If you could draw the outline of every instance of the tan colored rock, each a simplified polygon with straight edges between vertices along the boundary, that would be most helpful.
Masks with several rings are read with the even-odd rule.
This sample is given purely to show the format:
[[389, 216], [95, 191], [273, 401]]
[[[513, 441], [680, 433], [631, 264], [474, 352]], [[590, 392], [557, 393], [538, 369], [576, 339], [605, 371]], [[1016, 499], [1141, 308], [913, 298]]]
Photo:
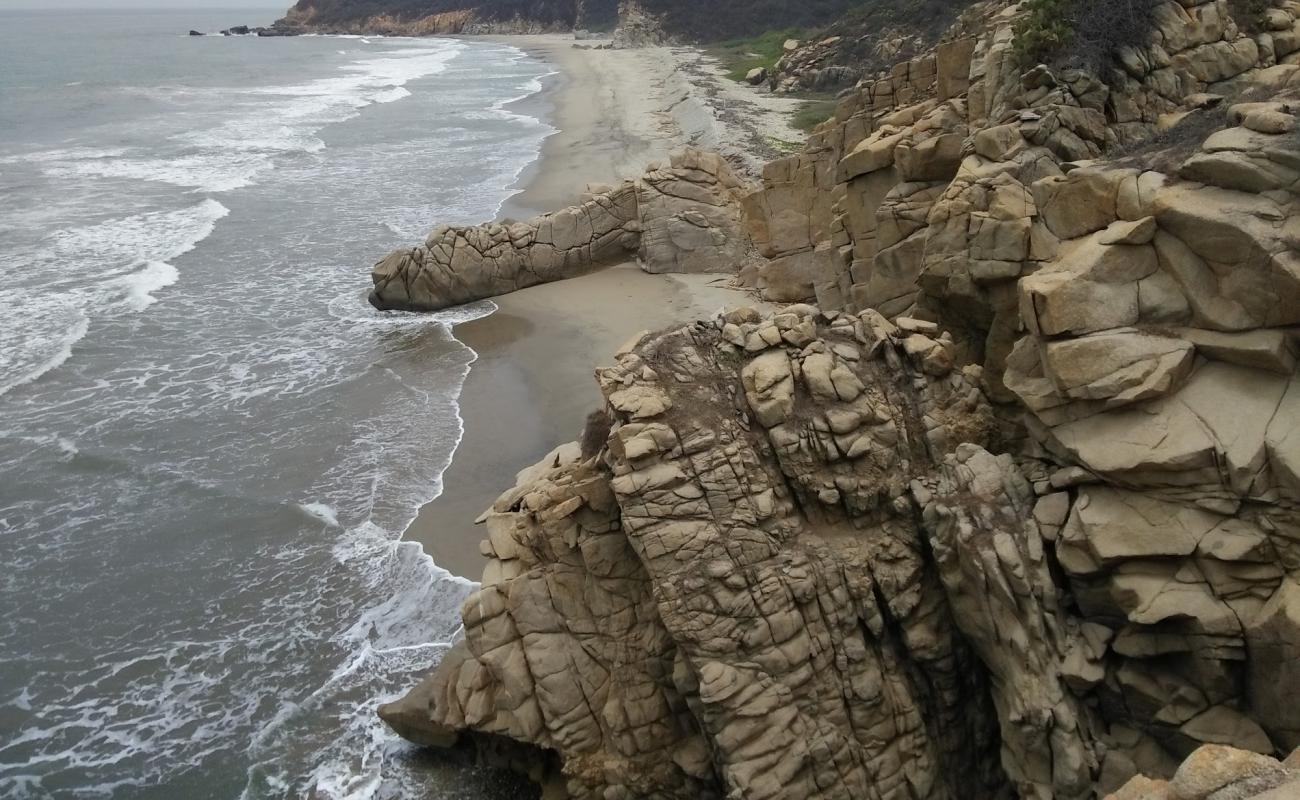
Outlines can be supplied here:
[[[390, 717], [413, 739], [508, 737], [549, 752], [564, 767], [555, 796], [927, 800], [958, 797], [1229, 799], [1291, 790], [1250, 755], [1176, 760], [1204, 742], [1278, 753], [1295, 745], [1296, 582], [1300, 561], [1300, 405], [1295, 352], [1300, 315], [1300, 150], [1292, 131], [1300, 40], [1288, 26], [1247, 38], [1226, 2], [1158, 2], [1152, 41], [1117, 53], [1119, 68], [1099, 73], [1045, 66], [1026, 71], [1015, 50], [1016, 5], [972, 8], [936, 49], [853, 86], [800, 152], [767, 165], [760, 189], [732, 185], [709, 158], [670, 165], [638, 188], [634, 243], [667, 270], [746, 259], [745, 240], [762, 256], [748, 271], [767, 298], [800, 303], [765, 318], [747, 309], [681, 330], [640, 337], [597, 375], [615, 423], [598, 458], [565, 457], [527, 475], [486, 514], [484, 583], [465, 610], [466, 644]], [[489, 226], [456, 235], [498, 260], [532, 250], [550, 270], [602, 224], [561, 212], [542, 225]], [[1153, 171], [1245, 89], [1266, 101], [1228, 108], [1228, 124], [1169, 174]], [[1162, 120], [1183, 119], [1157, 152], [1145, 144]], [[811, 45], [783, 59], [808, 76]], [[463, 267], [475, 257], [452, 247], [443, 257]], [[778, 66], [777, 87], [795, 74]]]
[[1105, 800], [1169, 800], [1170, 796], [1168, 782], [1163, 780], [1154, 780], [1140, 775], [1133, 778], [1117, 791], [1106, 796]]
[[[1072, 564], [1095, 566], [1126, 559], [1168, 556], [1190, 556], [1204, 537], [1222, 521], [1221, 517], [1196, 508], [1160, 501], [1141, 494], [1103, 487], [1081, 489], [1061, 537], [1060, 556], [1067, 569], [1073, 569]], [[1074, 555], [1075, 548], [1086, 548], [1086, 553]]]
[[670, 165], [650, 171], [638, 181], [592, 195], [580, 205], [507, 226], [495, 223], [474, 227], [440, 227], [420, 247], [398, 251], [374, 266], [371, 303], [381, 309], [432, 311], [570, 277], [628, 258], [635, 251], [648, 272], [737, 272], [752, 261], [754, 246], [742, 217], [741, 202], [748, 190], [719, 155], [689, 149], [673, 155]]
[[765, 427], [773, 427], [784, 421], [793, 410], [795, 386], [789, 358], [783, 350], [762, 354], [749, 363], [742, 371], [742, 379], [745, 389], [746, 397], [758, 420]]
[[1296, 119], [1293, 115], [1274, 110], [1260, 109], [1247, 112], [1242, 119], [1241, 125], [1250, 130], [1272, 135], [1279, 135], [1293, 131], [1296, 126]]
[[1197, 749], [1180, 767], [1170, 783], [1169, 790], [1174, 800], [1205, 800], [1232, 787], [1239, 787], [1250, 792], [1235, 796], [1247, 797], [1278, 785], [1286, 778], [1286, 772], [1276, 760], [1262, 755], [1215, 744], [1207, 744]]

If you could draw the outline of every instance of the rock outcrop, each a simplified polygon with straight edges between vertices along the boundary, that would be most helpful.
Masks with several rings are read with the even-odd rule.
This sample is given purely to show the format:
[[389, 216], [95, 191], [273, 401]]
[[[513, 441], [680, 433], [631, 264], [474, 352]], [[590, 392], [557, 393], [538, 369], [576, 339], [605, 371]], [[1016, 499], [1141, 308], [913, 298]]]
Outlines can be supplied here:
[[1300, 796], [1300, 750], [1294, 751], [1283, 761], [1256, 753], [1217, 745], [1204, 745], [1196, 750], [1178, 769], [1170, 780], [1136, 776], [1114, 793], [1107, 796], [1106, 800], [1250, 800], [1289, 800]]
[[571, 277], [636, 256], [642, 268], [651, 273], [737, 271], [752, 261], [752, 246], [737, 199], [746, 188], [722, 158], [690, 148], [673, 156], [668, 166], [652, 166], [643, 177], [614, 188], [592, 187], [580, 205], [521, 222], [505, 222], [465, 227], [442, 226], [434, 230], [422, 246], [395, 252], [374, 266], [370, 302], [379, 309], [431, 311], [511, 292], [530, 286]]
[[584, 460], [570, 447], [532, 470], [486, 514], [488, 567], [481, 588], [465, 606], [466, 638], [423, 687], [380, 713], [424, 737], [439, 739], [459, 730], [506, 736], [559, 754], [567, 797], [991, 798], [1002, 788], [995, 717], [986, 700], [989, 680], [956, 628], [908, 491], [909, 481], [934, 474], [959, 441], [991, 441], [997, 426], [976, 385], [978, 370], [956, 371], [946, 353], [947, 340], [904, 331], [875, 316], [823, 315], [807, 306], [763, 320], [751, 311], [643, 340], [598, 377], [616, 422], [599, 457]]
[[618, 24], [614, 31], [612, 45], [616, 48], [626, 49], [664, 45], [671, 39], [664, 30], [662, 21], [646, 10], [643, 5], [633, 0], [622, 0], [619, 5]]
[[[982, 798], [1197, 800], [1294, 797], [1300, 730], [1300, 217], [1300, 5], [1276, 2], [1248, 35], [1228, 2], [1158, 2], [1150, 44], [1124, 50], [1106, 74], [1021, 64], [1013, 42], [1014, 7], [852, 92], [801, 154], [768, 165], [762, 186], [740, 196], [738, 217], [708, 202], [710, 229], [743, 223], [762, 257], [753, 271], [769, 301], [788, 304], [767, 317], [744, 309], [638, 340], [597, 375], [612, 423], [602, 447], [561, 450], [530, 472], [487, 513], [484, 585], [465, 607], [466, 639], [415, 692], [381, 713], [415, 742], [503, 736], [545, 752], [555, 797]], [[655, 227], [702, 263], [728, 255], [666, 223], [638, 199], [641, 245]], [[690, 191], [654, 189], [657, 197], [695, 197]]]

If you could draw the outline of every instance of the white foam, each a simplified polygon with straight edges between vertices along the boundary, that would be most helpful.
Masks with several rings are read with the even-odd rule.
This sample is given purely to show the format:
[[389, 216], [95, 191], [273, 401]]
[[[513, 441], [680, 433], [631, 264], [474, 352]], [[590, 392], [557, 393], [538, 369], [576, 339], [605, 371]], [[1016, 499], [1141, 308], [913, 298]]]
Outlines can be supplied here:
[[120, 178], [163, 183], [214, 193], [231, 191], [251, 185], [254, 176], [274, 165], [267, 155], [255, 153], [208, 153], [167, 158], [129, 157], [66, 162], [53, 165], [45, 170], [48, 175], [61, 178], [76, 177]]
[[391, 89], [380, 92], [374, 96], [375, 103], [390, 103], [411, 96], [411, 92], [403, 86], [398, 86]]
[[[0, 320], [0, 395], [18, 386], [28, 384], [69, 361], [76, 343], [86, 336], [95, 316], [142, 312], [158, 300], [153, 293], [178, 281], [179, 273], [168, 261], [194, 249], [230, 211], [210, 198], [186, 209], [141, 214], [53, 232], [36, 248], [5, 255], [0, 266], [37, 277], [33, 284], [0, 291], [0, 306], [7, 310]], [[76, 264], [78, 269], [69, 273], [66, 264]]]
[[318, 153], [326, 145], [316, 134], [325, 127], [352, 118], [369, 105], [395, 102], [411, 95], [405, 83], [442, 72], [464, 48], [463, 43], [447, 40], [432, 40], [419, 46], [374, 53], [339, 67], [339, 74], [302, 83], [256, 87], [210, 88], [200, 93], [188, 86], [129, 87], [128, 91], [171, 103], [181, 99], [238, 106], [238, 112], [214, 128], [182, 132], [171, 137], [179, 152], [164, 157], [126, 149], [85, 151], [76, 148], [51, 150], [27, 158], [46, 163], [45, 172], [55, 178], [82, 177], [126, 179], [164, 183], [210, 193], [229, 192], [252, 185], [257, 175], [274, 167], [276, 158], [288, 153]]
[[5, 319], [0, 319], [0, 377], [0, 396], [17, 387], [30, 383], [63, 364], [72, 356], [74, 345], [85, 336], [89, 328], [89, 318], [76, 309], [64, 310], [69, 316], [60, 321], [60, 316], [40, 312], [34, 320], [27, 314], [12, 293], [0, 292], [0, 306], [8, 309]]
[[490, 300], [479, 301], [433, 313], [394, 311], [380, 311], [371, 306], [366, 299], [365, 291], [354, 289], [335, 297], [327, 305], [328, 313], [336, 319], [350, 324], [383, 327], [423, 327], [432, 325], [455, 326], [491, 315], [499, 308]]
[[141, 311], [158, 301], [152, 293], [162, 288], [175, 284], [179, 278], [179, 271], [173, 266], [165, 262], [153, 261], [146, 264], [141, 270], [119, 280], [125, 291], [124, 303], [132, 311]]
[[338, 528], [342, 527], [337, 518], [335, 509], [324, 503], [313, 502], [313, 503], [298, 504], [297, 507], [310, 517], [318, 520], [332, 528]]

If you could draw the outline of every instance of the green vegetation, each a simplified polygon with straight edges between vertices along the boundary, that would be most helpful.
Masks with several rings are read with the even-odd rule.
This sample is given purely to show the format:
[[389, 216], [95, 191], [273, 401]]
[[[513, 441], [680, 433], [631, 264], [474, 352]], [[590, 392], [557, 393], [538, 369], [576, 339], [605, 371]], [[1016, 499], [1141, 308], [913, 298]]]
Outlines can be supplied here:
[[801, 151], [803, 147], [803, 143], [799, 142], [794, 142], [774, 137], [766, 137], [765, 141], [775, 151], [783, 155], [795, 154]]
[[818, 125], [833, 116], [838, 105], [838, 101], [831, 99], [822, 99], [805, 102], [801, 108], [796, 112], [790, 124], [795, 128], [802, 131], [811, 131]]
[[[693, 41], [714, 42], [745, 37], [762, 37], [768, 28], [816, 29], [831, 23], [848, 11], [861, 5], [863, 0], [671, 0], [640, 0], [646, 11], [662, 20], [668, 33]], [[298, 0], [293, 12], [300, 16], [310, 15], [315, 24], [323, 26], [356, 24], [377, 15], [387, 15], [402, 20], [415, 20], [434, 13], [471, 10], [479, 20], [508, 20], [518, 17], [556, 28], [570, 26], [577, 21], [577, 4], [572, 0]], [[582, 24], [592, 30], [609, 29], [617, 18], [618, 0], [585, 0]], [[871, 0], [875, 2], [893, 3], [899, 0]]]
[[[765, 31], [782, 29], [815, 30], [834, 22], [851, 9], [862, 5], [863, 0], [642, 0], [641, 5], [649, 12], [661, 18], [669, 32], [699, 42], [718, 42], [750, 37], [765, 37]], [[899, 0], [878, 0], [893, 3]]]
[[769, 31], [753, 38], [731, 40], [716, 44], [711, 48], [726, 70], [729, 78], [741, 82], [752, 69], [762, 67], [770, 70], [784, 53], [784, 43], [789, 39], [800, 39], [803, 32], [793, 29]]
[[1113, 60], [1118, 47], [1144, 45], [1151, 28], [1152, 4], [1146, 0], [1028, 0], [1021, 9], [1027, 13], [1014, 26], [1016, 51], [1022, 63], [1028, 65], [1042, 63], [1098, 69]]
[[1067, 46], [1074, 36], [1074, 20], [1069, 13], [1073, 4], [1070, 0], [1029, 0], [1021, 9], [1027, 12], [1014, 26], [1016, 51], [1022, 63], [1038, 63], [1050, 60]]

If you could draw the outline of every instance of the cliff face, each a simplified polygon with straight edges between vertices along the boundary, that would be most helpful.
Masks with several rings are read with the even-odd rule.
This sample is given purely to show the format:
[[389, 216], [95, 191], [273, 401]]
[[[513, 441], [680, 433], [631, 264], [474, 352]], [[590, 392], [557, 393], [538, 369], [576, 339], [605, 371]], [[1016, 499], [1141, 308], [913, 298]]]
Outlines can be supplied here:
[[499, 734], [561, 754], [567, 794], [576, 797], [722, 797], [735, 789], [747, 797], [893, 796], [986, 798], [1006, 784], [996, 765], [998, 741], [986, 674], [958, 632], [921, 526], [920, 508], [906, 499], [908, 482], [937, 480], [939, 466], [960, 442], [991, 440], [996, 425], [974, 381], [979, 371], [954, 372], [945, 341], [900, 331], [881, 318], [824, 317], [812, 307], [792, 307], [772, 320], [741, 310], [718, 322], [646, 338], [599, 376], [616, 423], [598, 457], [563, 450], [497, 503], [486, 518], [490, 558], [482, 589], [465, 605], [466, 640], [433, 677], [405, 701], [381, 712], [398, 725]]
[[598, 375], [610, 419], [524, 476], [487, 514], [483, 588], [465, 605], [466, 639], [418, 689], [380, 713], [414, 741], [504, 736], [549, 754], [551, 790], [559, 797], [930, 798], [1088, 798], [1120, 789], [1123, 800], [1294, 796], [1296, 760], [1275, 761], [1300, 746], [1300, 260], [1300, 3], [1279, 3], [1247, 26], [1227, 1], [1156, 3], [1151, 39], [1099, 73], [1024, 66], [1014, 46], [1014, 7], [854, 90], [799, 155], [768, 165], [762, 185], [739, 199], [742, 219], [762, 257], [753, 275], [769, 301], [792, 304], [767, 317], [746, 309], [638, 340]]

